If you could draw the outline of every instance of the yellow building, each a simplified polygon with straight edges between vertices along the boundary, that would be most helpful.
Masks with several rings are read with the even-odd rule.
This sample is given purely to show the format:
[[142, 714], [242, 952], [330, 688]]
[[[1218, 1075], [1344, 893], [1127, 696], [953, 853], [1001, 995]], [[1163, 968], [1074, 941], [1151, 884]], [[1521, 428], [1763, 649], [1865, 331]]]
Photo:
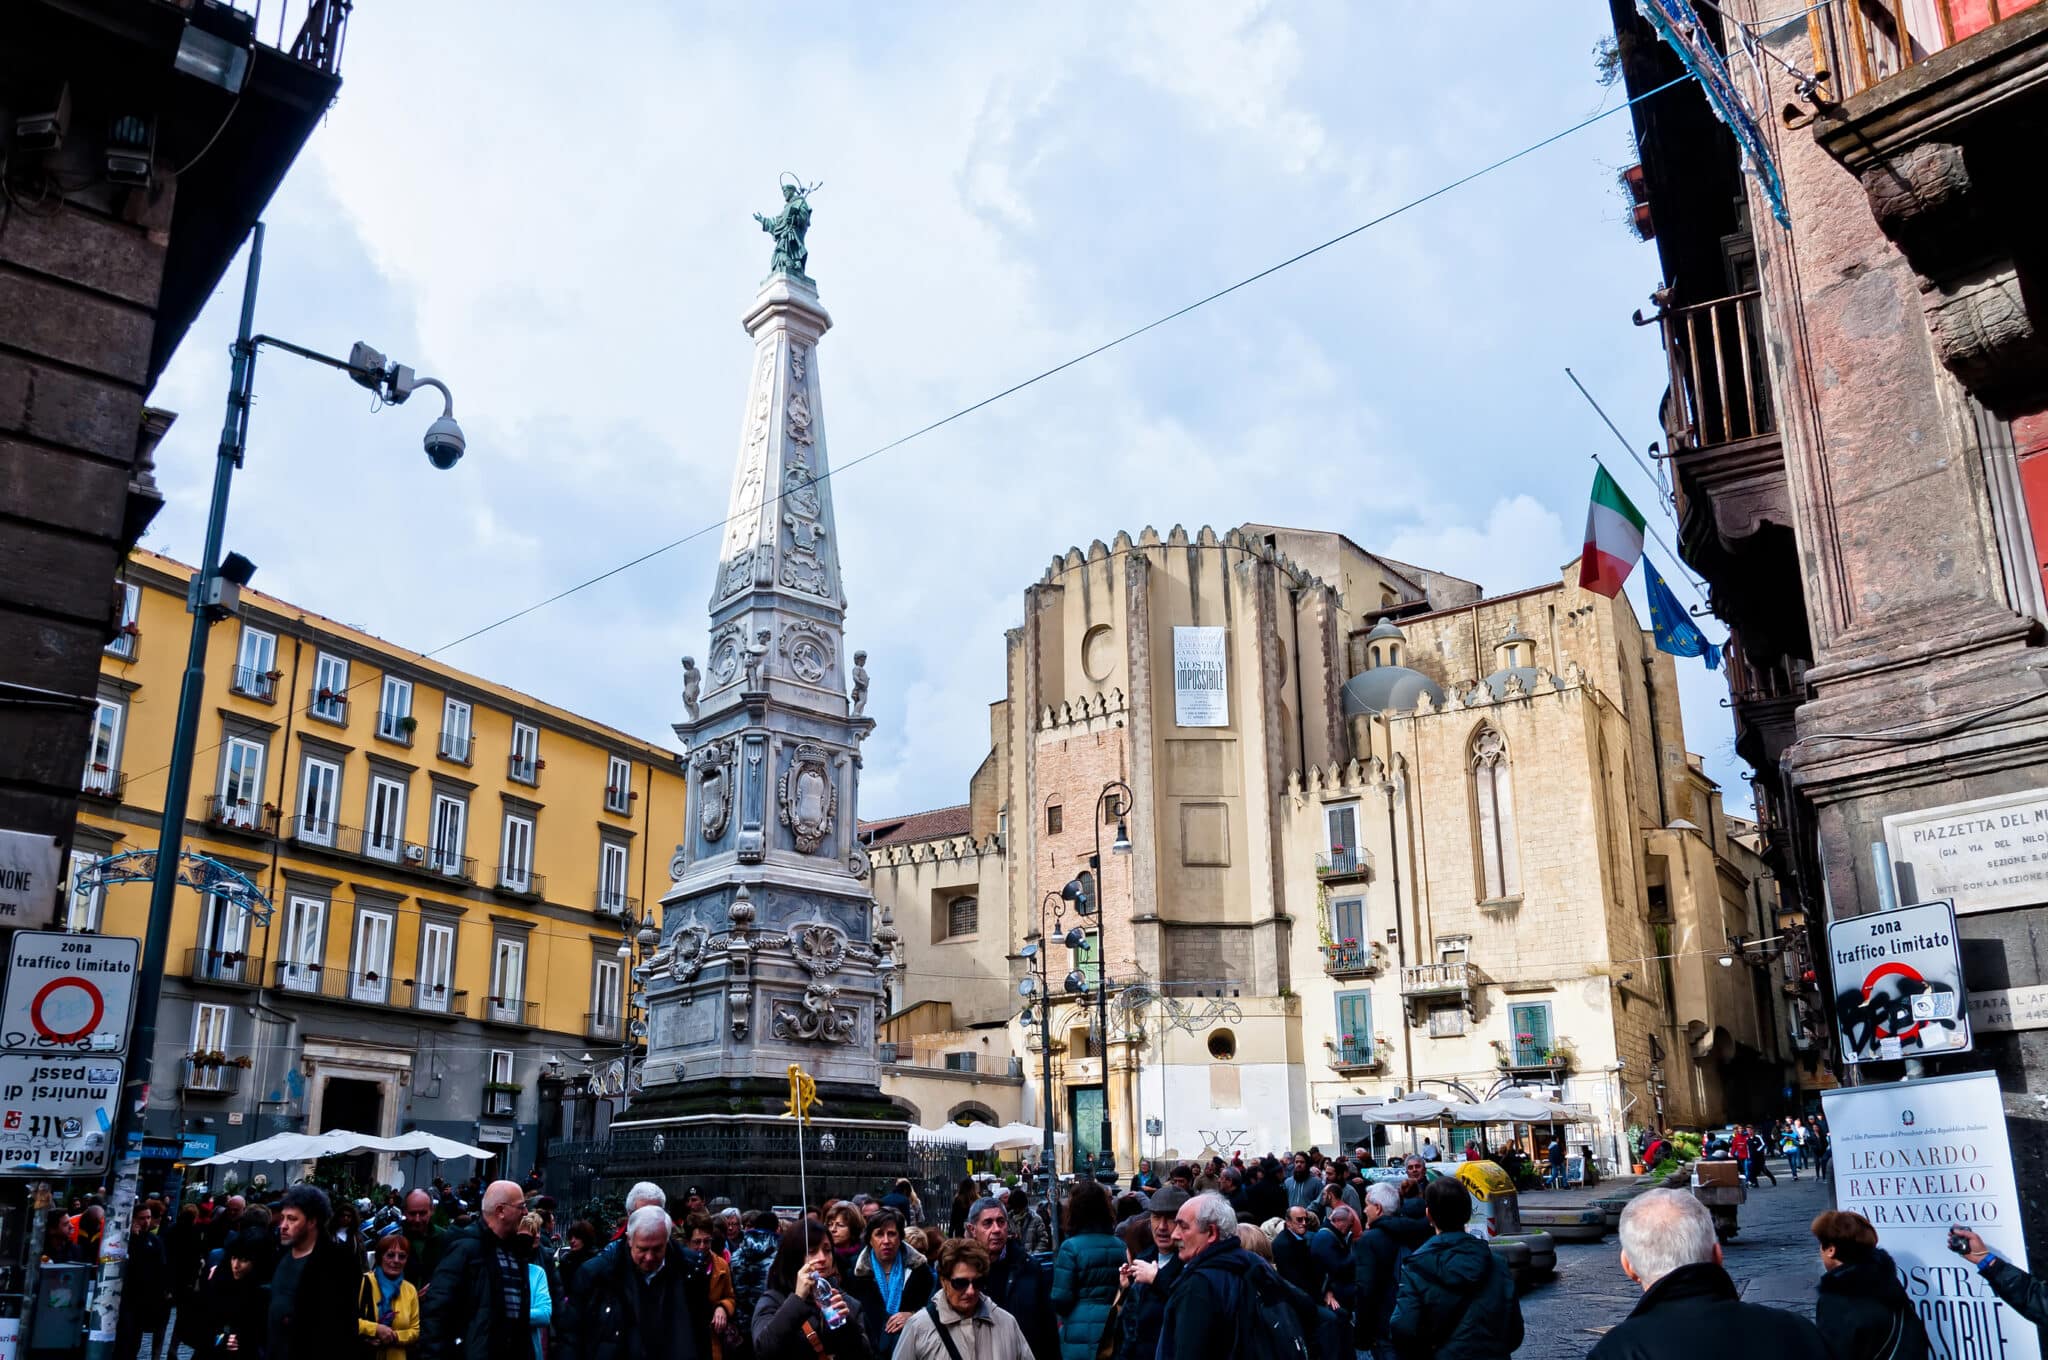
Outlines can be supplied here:
[[[610, 1111], [584, 1078], [635, 1049], [632, 937], [665, 888], [669, 849], [684, 818], [684, 783], [673, 752], [283, 602], [245, 589], [237, 614], [214, 626], [185, 834], [187, 850], [235, 867], [257, 884], [272, 904], [267, 925], [215, 898], [181, 890], [174, 919], [147, 1124], [151, 1135], [212, 1134], [223, 1149], [286, 1129], [393, 1133], [418, 1128], [504, 1149], [502, 1168], [523, 1174], [554, 1137], [600, 1133]], [[139, 550], [126, 568], [127, 623], [105, 655], [72, 866], [156, 844], [189, 627], [184, 601], [191, 567]], [[68, 929], [142, 935], [150, 888], [140, 882], [69, 894]]]

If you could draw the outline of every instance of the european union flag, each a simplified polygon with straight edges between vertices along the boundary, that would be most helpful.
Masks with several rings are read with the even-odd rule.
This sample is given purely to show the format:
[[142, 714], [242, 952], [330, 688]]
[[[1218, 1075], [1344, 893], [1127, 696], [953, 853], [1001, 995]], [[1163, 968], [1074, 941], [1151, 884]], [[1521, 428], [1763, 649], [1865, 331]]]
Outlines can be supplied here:
[[1720, 648], [1706, 640], [1683, 605], [1678, 601], [1659, 572], [1645, 555], [1643, 562], [1646, 574], [1645, 580], [1656, 647], [1668, 653], [1684, 657], [1704, 657], [1708, 669], [1719, 669]]

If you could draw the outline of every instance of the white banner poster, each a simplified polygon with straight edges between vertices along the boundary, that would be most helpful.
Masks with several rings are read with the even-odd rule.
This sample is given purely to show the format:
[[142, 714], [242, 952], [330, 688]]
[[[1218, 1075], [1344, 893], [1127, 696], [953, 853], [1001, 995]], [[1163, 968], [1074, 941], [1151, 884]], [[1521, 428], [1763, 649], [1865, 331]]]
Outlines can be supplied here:
[[62, 856], [58, 840], [47, 834], [0, 829], [0, 927], [47, 927], [54, 923], [62, 880]]
[[1225, 727], [1229, 724], [1227, 670], [1225, 653], [1227, 629], [1217, 626], [1177, 626], [1174, 630], [1174, 668], [1175, 722], [1180, 727]]
[[1995, 1074], [1982, 1072], [1828, 1091], [1821, 1094], [1832, 1148], [1837, 1208], [1861, 1214], [1874, 1225], [1931, 1337], [1934, 1360], [1976, 1360], [1987, 1355], [2009, 1360], [2041, 1360], [2037, 1328], [1998, 1299], [1972, 1265], [1946, 1247], [1950, 1225], [1975, 1230], [1998, 1255], [2025, 1270], [2027, 1262], [2005, 1117]]

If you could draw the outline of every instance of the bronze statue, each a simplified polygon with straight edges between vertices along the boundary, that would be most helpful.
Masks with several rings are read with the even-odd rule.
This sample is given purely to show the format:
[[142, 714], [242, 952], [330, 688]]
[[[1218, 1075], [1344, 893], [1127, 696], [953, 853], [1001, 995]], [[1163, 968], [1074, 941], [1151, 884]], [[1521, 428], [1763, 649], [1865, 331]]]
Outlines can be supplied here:
[[808, 255], [805, 237], [811, 221], [811, 212], [807, 195], [821, 185], [804, 186], [800, 181], [782, 183], [783, 210], [772, 219], [757, 213], [754, 218], [775, 242], [770, 273], [788, 273], [807, 280], [806, 268]]

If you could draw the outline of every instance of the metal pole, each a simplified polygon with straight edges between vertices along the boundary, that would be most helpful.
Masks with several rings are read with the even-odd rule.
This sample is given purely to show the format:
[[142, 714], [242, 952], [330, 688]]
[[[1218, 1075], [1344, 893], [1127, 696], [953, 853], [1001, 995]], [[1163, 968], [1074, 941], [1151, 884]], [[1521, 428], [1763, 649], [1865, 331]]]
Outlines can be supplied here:
[[[254, 369], [253, 314], [260, 272], [264, 225], [259, 220], [253, 228], [224, 426], [218, 450], [203, 551], [187, 602], [193, 618], [165, 788], [155, 870], [141, 964], [136, 984], [137, 1001], [123, 1094], [110, 1131], [110, 1156], [116, 1159], [112, 1201], [116, 1205], [135, 1203], [141, 1156], [127, 1152], [129, 1137], [141, 1135], [151, 1079], [161, 993], [178, 884], [178, 873], [205, 679], [205, 665], [211, 619], [207, 600], [217, 574], [232, 476], [245, 450]], [[94, 1303], [100, 1318], [89, 1334], [88, 1360], [104, 1360], [112, 1354], [121, 1303], [124, 1261], [103, 1260]]]
[[1111, 1112], [1111, 1050], [1107, 1016], [1107, 997], [1108, 991], [1105, 874], [1102, 864], [1100, 832], [1104, 818], [1104, 807], [1113, 793], [1114, 786], [1104, 787], [1094, 812], [1094, 853], [1091, 859], [1095, 880], [1094, 884], [1098, 949], [1097, 999], [1103, 1083], [1103, 1094], [1097, 1162], [1098, 1169], [1105, 1164], [1114, 1172], [1113, 1127]]
[[1054, 1126], [1054, 1098], [1052, 1080], [1049, 973], [1044, 927], [1043, 901], [1041, 901], [1039, 1024], [1041, 1029], [1043, 1136], [1043, 1160], [1045, 1172], [1045, 1194], [1054, 1248], [1058, 1248], [1060, 1216], [1058, 1199]]

